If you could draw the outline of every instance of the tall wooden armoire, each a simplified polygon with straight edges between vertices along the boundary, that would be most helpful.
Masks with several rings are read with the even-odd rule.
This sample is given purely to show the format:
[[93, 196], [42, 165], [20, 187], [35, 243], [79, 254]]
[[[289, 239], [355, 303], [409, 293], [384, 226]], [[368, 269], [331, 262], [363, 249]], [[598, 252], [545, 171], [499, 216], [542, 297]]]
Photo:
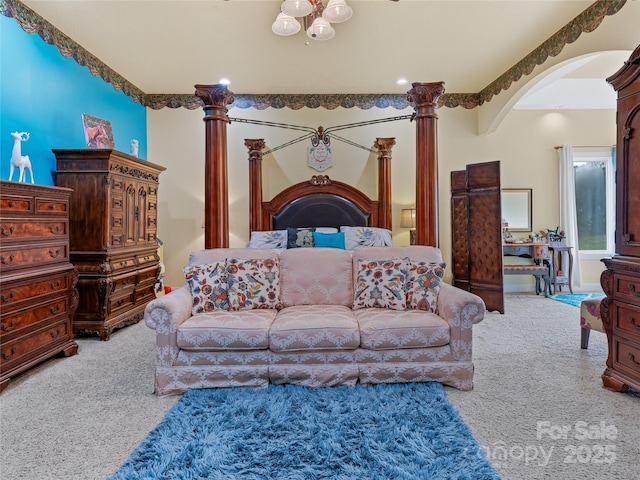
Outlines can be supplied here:
[[504, 313], [501, 211], [500, 161], [467, 165], [465, 170], [451, 172], [452, 249], [453, 285], [478, 295], [484, 300], [487, 310]]
[[154, 287], [160, 271], [157, 235], [157, 199], [160, 174], [165, 168], [112, 149], [53, 149], [57, 161], [56, 184], [73, 189], [70, 213], [70, 259], [79, 272], [79, 304], [74, 318], [73, 329], [76, 333], [98, 333], [103, 340], [108, 340], [114, 329], [140, 321], [143, 317], [145, 305], [155, 297]]
[[615, 391], [623, 391], [631, 387], [640, 391], [640, 116], [640, 45], [621, 69], [607, 80], [617, 92], [616, 212], [615, 256], [603, 260], [607, 268], [601, 275], [601, 285], [607, 297], [601, 302], [601, 312], [609, 346], [607, 367], [602, 376], [604, 386]]

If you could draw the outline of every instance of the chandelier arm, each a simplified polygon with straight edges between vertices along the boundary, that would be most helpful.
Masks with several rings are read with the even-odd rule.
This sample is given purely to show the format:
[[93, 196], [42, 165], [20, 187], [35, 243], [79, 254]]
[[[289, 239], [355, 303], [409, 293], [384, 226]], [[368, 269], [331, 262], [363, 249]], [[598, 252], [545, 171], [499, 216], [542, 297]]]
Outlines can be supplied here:
[[280, 145], [273, 148], [265, 152], [261, 152], [261, 155], [264, 156], [278, 150], [289, 146], [304, 140], [310, 138], [314, 135], [312, 134], [307, 134], [300, 137]]
[[373, 120], [335, 126], [325, 129], [325, 133], [333, 131], [363, 126], [393, 121], [405, 120], [407, 119], [412, 120], [414, 115], [412, 113], [411, 115], [407, 115], [391, 117], [380, 119]]
[[310, 132], [311, 134], [316, 133], [316, 130], [311, 127], [280, 123], [267, 121], [250, 119], [234, 118], [229, 118], [229, 122], [245, 123], [279, 128], [296, 130], [301, 131]]

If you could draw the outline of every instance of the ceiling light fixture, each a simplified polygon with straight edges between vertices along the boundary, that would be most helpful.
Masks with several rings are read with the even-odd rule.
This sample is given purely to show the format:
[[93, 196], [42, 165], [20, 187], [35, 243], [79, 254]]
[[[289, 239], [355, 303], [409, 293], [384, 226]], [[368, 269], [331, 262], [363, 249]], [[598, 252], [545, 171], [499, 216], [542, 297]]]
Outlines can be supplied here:
[[276, 35], [287, 36], [296, 34], [301, 28], [299, 21], [294, 17], [303, 17], [304, 28], [309, 38], [316, 40], [329, 40], [335, 36], [335, 31], [330, 23], [341, 23], [350, 19], [353, 13], [352, 9], [348, 6], [345, 0], [329, 0], [325, 7], [321, 0], [285, 0], [281, 6], [281, 11], [272, 25], [272, 30]]

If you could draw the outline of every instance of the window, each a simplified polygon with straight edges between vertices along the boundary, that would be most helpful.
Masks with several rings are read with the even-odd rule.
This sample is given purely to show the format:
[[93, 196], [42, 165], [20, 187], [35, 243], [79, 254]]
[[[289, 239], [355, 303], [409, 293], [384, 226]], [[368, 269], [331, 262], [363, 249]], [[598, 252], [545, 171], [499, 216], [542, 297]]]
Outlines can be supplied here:
[[614, 171], [611, 151], [589, 152], [574, 152], [574, 168], [578, 241], [580, 254], [593, 254], [597, 256], [612, 254], [614, 249], [615, 193]]

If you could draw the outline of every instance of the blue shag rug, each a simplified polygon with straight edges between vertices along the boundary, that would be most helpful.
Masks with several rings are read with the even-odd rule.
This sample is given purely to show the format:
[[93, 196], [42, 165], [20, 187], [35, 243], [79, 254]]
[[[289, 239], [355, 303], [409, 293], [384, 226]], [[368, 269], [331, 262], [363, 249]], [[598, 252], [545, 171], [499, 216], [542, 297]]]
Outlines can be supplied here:
[[560, 294], [552, 295], [550, 298], [573, 306], [580, 307], [581, 302], [586, 299], [595, 298], [603, 298], [605, 297], [604, 293], [592, 293], [588, 294]]
[[153, 479], [278, 480], [313, 480], [320, 479], [351, 480], [500, 479], [498, 474], [453, 405], [447, 399], [442, 384], [422, 383], [310, 389], [292, 385], [274, 385], [261, 389], [248, 388], [191, 390], [186, 393], [113, 476], [111, 480]]

